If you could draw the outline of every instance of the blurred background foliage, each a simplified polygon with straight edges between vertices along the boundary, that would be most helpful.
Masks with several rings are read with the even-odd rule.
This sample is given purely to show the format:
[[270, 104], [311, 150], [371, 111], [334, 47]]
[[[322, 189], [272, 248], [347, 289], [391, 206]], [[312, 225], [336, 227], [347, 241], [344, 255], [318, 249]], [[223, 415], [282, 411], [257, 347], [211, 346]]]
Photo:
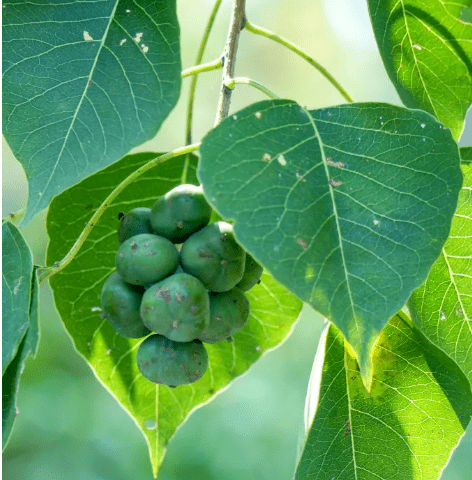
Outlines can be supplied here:
[[[144, 439], [132, 420], [98, 382], [85, 362], [78, 356], [55, 311], [50, 290], [45, 285], [41, 291], [41, 342], [37, 359], [28, 360], [21, 382], [19, 397], [19, 415], [3, 460], [3, 480], [152, 480], [152, 472]], [[291, 337], [279, 348], [269, 353], [211, 403], [193, 413], [189, 420], [180, 428], [171, 444], [159, 473], [159, 480], [237, 480], [248, 479], [286, 480], [292, 478], [298, 452], [304, 436], [304, 403], [307, 384], [323, 321], [317, 314], [306, 308]], [[247, 0], [247, 13], [252, 22], [274, 31], [298, 44], [331, 72], [356, 101], [381, 101], [401, 104], [385, 72], [372, 33], [365, 0]], [[247, 76], [259, 81], [284, 98], [292, 98], [311, 109], [345, 102], [320, 74], [302, 60], [267, 39], [243, 32], [235, 75]], [[201, 33], [214, 0], [178, 0], [184, 69], [193, 65]], [[200, 75], [195, 108], [193, 141], [198, 141], [213, 125], [221, 78], [220, 71]], [[165, 151], [182, 146], [184, 141], [185, 115], [189, 80], [185, 78], [180, 102], [155, 139], [135, 150]], [[21, 208], [26, 202], [26, 180], [21, 168], [3, 142], [3, 215]], [[468, 431], [443, 474], [442, 480], [470, 480], [472, 473], [472, 427]], [[226, 37], [231, 1], [224, 0], [204, 60], [208, 61], [220, 56]], [[44, 213], [24, 229], [25, 237], [33, 250], [36, 264], [43, 264], [47, 242]], [[261, 93], [247, 86], [237, 86], [233, 95], [232, 112], [264, 97]], [[472, 145], [472, 115], [470, 115], [460, 145]]]

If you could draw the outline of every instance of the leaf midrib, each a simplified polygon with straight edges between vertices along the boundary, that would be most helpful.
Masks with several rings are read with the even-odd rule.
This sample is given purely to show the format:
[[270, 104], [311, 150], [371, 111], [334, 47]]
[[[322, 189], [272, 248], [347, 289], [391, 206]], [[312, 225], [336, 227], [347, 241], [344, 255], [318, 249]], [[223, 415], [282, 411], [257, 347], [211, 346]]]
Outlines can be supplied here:
[[303, 108], [304, 111], [308, 117], [319, 143], [323, 166], [325, 171], [327, 184], [331, 198], [336, 225], [336, 229], [338, 236], [339, 246], [341, 254], [343, 270], [346, 282], [350, 304], [358, 336], [360, 339], [360, 334], [352, 297], [351, 287], [349, 281], [349, 276], [344, 253], [343, 242], [335, 198], [333, 188], [329, 182], [330, 176], [327, 164], [324, 148], [324, 144], [322, 140], [313, 117], [307, 109]]
[[[75, 123], [78, 113], [80, 110], [86, 94], [90, 80], [93, 76], [99, 58], [106, 41], [110, 27], [112, 23], [119, 1], [120, 0], [115, 0], [115, 4], [109, 18], [109, 21], [103, 35], [92, 66], [83, 90], [83, 92], [71, 120], [70, 125], [63, 142], [61, 150], [58, 155], [55, 163], [42, 193], [46, 191], [53, 177], [57, 167], [61, 159], [70, 135], [72, 128]], [[42, 194], [36, 204], [37, 206], [42, 200]]]

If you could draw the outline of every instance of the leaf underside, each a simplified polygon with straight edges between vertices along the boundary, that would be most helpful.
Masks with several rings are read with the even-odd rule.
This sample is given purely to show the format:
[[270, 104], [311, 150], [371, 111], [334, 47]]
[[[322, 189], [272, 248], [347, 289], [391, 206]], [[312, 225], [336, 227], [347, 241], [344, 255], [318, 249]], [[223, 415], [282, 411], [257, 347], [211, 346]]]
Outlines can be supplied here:
[[17, 227], [8, 221], [2, 225], [2, 350], [2, 375], [14, 358], [29, 325], [29, 311], [33, 265], [32, 254], [29, 248]]
[[259, 102], [226, 119], [203, 139], [198, 174], [207, 198], [222, 216], [233, 220], [236, 238], [278, 281], [338, 326], [354, 349], [367, 385], [371, 376], [371, 351], [378, 334], [393, 315], [402, 308], [412, 291], [425, 280], [447, 237], [461, 184], [460, 160], [457, 147], [450, 133], [428, 114], [384, 104], [354, 104], [309, 111], [288, 100]]
[[295, 476], [296, 480], [318, 479], [323, 480], [372, 480], [434, 480], [438, 479], [453, 450], [466, 430], [472, 414], [472, 394], [467, 379], [452, 360], [434, 346], [405, 319], [395, 315], [381, 334], [374, 353], [375, 365], [371, 392], [367, 393], [360, 381], [356, 361], [345, 348], [342, 334], [333, 326], [329, 327], [324, 344], [320, 344], [325, 357], [320, 356], [322, 365], [314, 366], [313, 373], [321, 372], [321, 376], [313, 379], [311, 397], [316, 404], [306, 406], [315, 412], [309, 424], [306, 441]]
[[451, 129], [455, 138], [459, 138], [463, 129], [466, 113], [472, 102], [472, 25], [467, 22], [470, 0], [458, 0], [454, 2], [447, 2], [443, 0], [430, 0], [426, 3], [422, 0], [368, 0], [370, 15], [379, 50], [388, 74], [402, 100], [407, 107], [425, 110], [433, 115]]
[[158, 0], [151, 2], [140, 0], [98, 0], [62, 3], [28, 2], [17, 0], [3, 5], [3, 127], [5, 137], [15, 156], [23, 164], [29, 183], [28, 207], [24, 220], [25, 224], [49, 204], [51, 198], [83, 178], [118, 160], [132, 148], [154, 137], [162, 123], [178, 100], [181, 80], [180, 73], [179, 28], [177, 20], [175, 0]]
[[440, 256], [429, 273], [427, 280], [421, 287], [414, 291], [408, 302], [408, 306], [414, 323], [428, 339], [452, 358], [462, 369], [472, 386], [472, 163], [466, 159], [472, 156], [472, 148], [461, 148], [461, 155], [463, 159], [462, 168], [464, 176], [464, 182], [459, 197], [458, 206], [453, 218], [450, 234], [443, 248]]
[[[153, 168], [124, 190], [108, 209], [96, 225], [74, 260], [65, 270], [52, 277], [51, 282], [56, 306], [77, 350], [88, 362], [98, 378], [136, 422], [148, 442], [152, 464], [155, 475], [164, 455], [166, 446], [177, 429], [195, 408], [210, 400], [219, 391], [244, 372], [266, 351], [276, 346], [288, 336], [301, 309], [302, 303], [278, 284], [267, 274], [262, 275], [262, 283], [247, 293], [251, 307], [251, 315], [247, 325], [233, 337], [233, 341], [206, 346], [210, 361], [208, 370], [200, 381], [174, 389], [153, 384], [140, 375], [135, 360], [136, 350], [142, 340], [126, 339], [118, 335], [106, 321], [100, 319], [100, 291], [104, 281], [114, 269], [115, 254], [119, 245], [117, 240], [118, 214], [140, 206], [151, 207], [156, 199], [180, 183], [198, 183], [195, 174], [197, 158], [190, 154], [187, 179], [182, 178], [182, 172], [186, 170], [186, 157], [179, 157]], [[157, 155], [148, 153], [127, 156], [116, 164], [83, 181], [54, 199], [49, 210], [47, 224], [50, 241], [47, 258], [49, 264], [64, 256], [79, 234], [91, 214], [118, 183], [136, 169]]]
[[30, 304], [26, 307], [29, 315], [29, 322], [24, 335], [19, 345], [15, 356], [8, 366], [2, 377], [2, 448], [5, 449], [11, 434], [16, 416], [18, 412], [16, 402], [20, 379], [21, 374], [24, 368], [25, 362], [29, 355], [36, 355], [39, 343], [39, 317], [38, 313], [39, 291], [39, 285], [36, 272], [34, 268], [32, 283], [28, 286], [31, 290]]

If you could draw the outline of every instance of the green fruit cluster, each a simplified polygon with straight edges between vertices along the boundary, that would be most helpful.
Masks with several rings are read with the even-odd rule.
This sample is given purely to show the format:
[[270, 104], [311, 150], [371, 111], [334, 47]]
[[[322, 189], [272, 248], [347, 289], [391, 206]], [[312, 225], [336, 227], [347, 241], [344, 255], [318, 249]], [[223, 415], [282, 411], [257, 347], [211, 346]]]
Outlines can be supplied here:
[[147, 337], [138, 348], [136, 358], [139, 370], [149, 381], [174, 387], [194, 382], [203, 376], [208, 366], [208, 355], [202, 342], [211, 344], [227, 340], [245, 325], [249, 316], [249, 303], [244, 293], [258, 283], [263, 269], [235, 240], [232, 225], [222, 221], [209, 224], [212, 211], [205, 199], [201, 188], [193, 185], [180, 185], [158, 199], [152, 208], [137, 208], [119, 216], [118, 240], [120, 244], [115, 257], [116, 270], [106, 279], [101, 292], [102, 315], [119, 334], [127, 338]]

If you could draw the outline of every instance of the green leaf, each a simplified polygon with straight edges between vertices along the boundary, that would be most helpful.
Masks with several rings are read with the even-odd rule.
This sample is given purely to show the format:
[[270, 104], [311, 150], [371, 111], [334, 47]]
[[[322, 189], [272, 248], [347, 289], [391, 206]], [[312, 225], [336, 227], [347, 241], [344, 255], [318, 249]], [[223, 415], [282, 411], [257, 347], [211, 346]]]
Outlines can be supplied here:
[[[200, 381], [174, 389], [153, 384], [140, 375], [135, 360], [136, 350], [141, 341], [126, 339], [116, 334], [108, 323], [100, 319], [100, 291], [104, 281], [114, 268], [114, 256], [119, 245], [117, 238], [118, 214], [139, 206], [151, 206], [158, 197], [180, 183], [197, 183], [195, 172], [198, 158], [190, 154], [188, 164], [185, 156], [176, 158], [153, 168], [125, 189], [98, 222], [76, 257], [66, 269], [51, 278], [51, 283], [57, 308], [78, 352], [86, 359], [98, 378], [136, 422], [147, 439], [155, 475], [163, 458], [166, 446], [177, 429], [195, 408], [208, 401], [235, 378], [243, 373], [266, 351], [276, 346], [288, 336], [302, 306], [298, 299], [276, 283], [268, 274], [263, 274], [262, 283], [247, 293], [251, 306], [251, 316], [248, 323], [234, 338], [233, 343], [224, 342], [206, 346], [210, 360], [209, 369]], [[118, 183], [157, 154], [144, 153], [129, 156], [66, 191], [52, 201], [47, 218], [48, 233], [51, 239], [48, 251], [49, 265], [64, 256], [73, 244], [93, 212]], [[188, 179], [182, 178], [186, 170]]]
[[395, 0], [368, 0], [371, 19], [379, 50], [388, 74], [404, 104], [411, 108], [419, 108], [432, 114], [452, 130], [454, 137], [458, 140], [463, 129], [466, 113], [472, 102], [472, 25], [465, 22], [462, 17], [465, 7], [470, 7], [470, 0], [458, 0], [454, 2], [447, 2], [443, 0], [403, 0], [399, 2]]
[[17, 227], [6, 221], [2, 226], [2, 288], [3, 292], [2, 301], [2, 375], [15, 356], [21, 341], [25, 335], [29, 322], [29, 310], [33, 267], [32, 254], [28, 246]]
[[[440, 256], [432, 268], [426, 281], [421, 287], [414, 291], [408, 303], [409, 309], [414, 323], [428, 339], [453, 359], [460, 366], [472, 385], [472, 163], [463, 161], [462, 168], [464, 175], [464, 182], [459, 197], [458, 206], [453, 218], [450, 234], [443, 248]], [[471, 156], [472, 148], [461, 149], [461, 155], [463, 159]]]
[[344, 346], [343, 337], [334, 326], [330, 326], [320, 346], [321, 351], [313, 368], [307, 404], [308, 421], [306, 442], [295, 476], [296, 480], [314, 479], [359, 480], [387, 479], [394, 480], [433, 480], [438, 479], [452, 452], [464, 433], [472, 415], [472, 394], [467, 379], [453, 361], [434, 346], [406, 320], [396, 315], [383, 331], [375, 350], [374, 376], [370, 393], [366, 391], [359, 379], [359, 373], [355, 360]]
[[203, 139], [198, 174], [206, 196], [223, 217], [233, 219], [236, 238], [278, 281], [338, 326], [354, 349], [367, 385], [371, 376], [370, 355], [377, 336], [388, 321], [405, 303], [413, 290], [425, 280], [447, 237], [461, 184], [458, 148], [451, 135], [428, 114], [383, 104], [354, 104], [309, 111], [288, 100], [259, 102], [226, 119]]
[[180, 73], [179, 29], [175, 0], [138, 1], [130, 0], [86, 1], [50, 3], [16, 1], [5, 4], [3, 10], [3, 132], [14, 154], [24, 167], [29, 183], [28, 207], [24, 220], [25, 224], [49, 204], [52, 197], [87, 176], [120, 159], [134, 147], [154, 137], [163, 122], [178, 100], [181, 80]]
[[8, 366], [2, 377], [2, 448], [5, 448], [10, 437], [14, 422], [18, 412], [16, 404], [16, 399], [19, 387], [20, 377], [23, 370], [25, 361], [30, 354], [35, 357], [39, 343], [39, 328], [38, 307], [39, 285], [37, 277], [37, 270], [34, 268], [32, 282], [30, 285], [31, 291], [31, 295], [29, 309], [29, 324], [18, 348], [15, 356]]
[[461, 10], [460, 19], [465, 22], [472, 24], [472, 7], [468, 7]]

